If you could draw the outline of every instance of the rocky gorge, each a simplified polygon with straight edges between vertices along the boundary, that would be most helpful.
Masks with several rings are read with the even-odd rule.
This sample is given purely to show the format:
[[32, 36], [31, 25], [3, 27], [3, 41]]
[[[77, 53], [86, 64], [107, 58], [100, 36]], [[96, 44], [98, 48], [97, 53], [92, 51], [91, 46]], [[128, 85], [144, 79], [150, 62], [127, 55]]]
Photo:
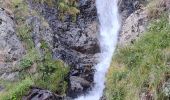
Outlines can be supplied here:
[[[34, 82], [29, 84], [28, 88], [23, 88], [27, 91], [23, 94], [24, 89], [22, 92], [16, 92], [20, 95], [14, 93], [16, 96], [13, 96], [7, 99], [2, 98], [2, 100], [16, 100], [13, 98], [19, 99], [19, 97], [23, 100], [71, 100], [81, 95], [85, 95], [94, 85], [94, 76], [95, 70], [94, 66], [99, 62], [98, 60], [100, 52], [100, 47], [98, 38], [99, 26], [100, 26], [98, 18], [96, 9], [95, 0], [72, 0], [77, 3], [75, 4], [72, 12], [76, 12], [76, 17], [74, 14], [64, 13], [60, 10], [60, 2], [62, 5], [62, 0], [53, 0], [51, 5], [50, 0], [46, 2], [42, 0], [0, 0], [0, 81], [0, 92], [5, 93], [8, 91], [6, 84], [14, 82], [19, 82], [29, 76], [33, 77]], [[147, 8], [147, 3], [150, 1], [140, 0], [120, 0], [118, 2], [121, 24], [121, 28], [119, 33], [119, 37], [118, 46], [123, 47], [127, 45], [132, 44], [140, 38], [147, 29], [151, 19], [156, 16], [151, 16]], [[169, 0], [163, 0], [159, 6], [157, 14], [162, 13], [169, 10], [170, 6]], [[70, 67], [68, 72], [63, 69], [59, 67], [55, 68], [56, 61], [62, 61], [61, 67]], [[44, 82], [48, 86], [39, 86], [38, 82], [44, 78], [44, 77], [50, 80], [46, 83]], [[55, 75], [61, 78], [58, 83], [56, 77], [52, 80], [49, 78], [53, 79], [54, 70], [59, 70], [57, 71], [63, 75]], [[50, 84], [49, 82], [53, 82], [54, 86], [57, 84], [58, 89], [55, 90], [47, 88]], [[105, 97], [105, 93], [103, 99], [111, 100], [106, 98]], [[140, 99], [143, 100], [153, 100], [151, 99]], [[7, 95], [12, 95], [11, 93], [7, 93]], [[49, 60], [55, 62], [48, 62]], [[43, 77], [42, 79], [39, 76]]]

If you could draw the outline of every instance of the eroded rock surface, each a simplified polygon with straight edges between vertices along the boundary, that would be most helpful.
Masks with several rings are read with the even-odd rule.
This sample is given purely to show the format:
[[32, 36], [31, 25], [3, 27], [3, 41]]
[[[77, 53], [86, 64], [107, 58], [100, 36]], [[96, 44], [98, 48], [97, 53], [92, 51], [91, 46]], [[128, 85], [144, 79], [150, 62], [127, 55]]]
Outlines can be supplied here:
[[21, 99], [23, 100], [63, 100], [63, 97], [57, 95], [47, 90], [45, 90], [37, 88], [33, 88], [28, 92], [30, 92], [29, 95], [26, 96]]
[[122, 46], [132, 43], [134, 43], [142, 34], [142, 33], [146, 31], [146, 28], [149, 20], [148, 17], [147, 13], [145, 9], [140, 9], [138, 10], [133, 13], [127, 18], [122, 26], [122, 28], [119, 39], [119, 44]]
[[[93, 85], [94, 66], [97, 62], [98, 54], [100, 51], [98, 39], [97, 40], [98, 34], [98, 24], [97, 13], [95, 5], [95, 0], [89, 0], [83, 1], [85, 0], [80, 0], [78, 4], [78, 9], [80, 10], [80, 14], [77, 17], [76, 23], [75, 21], [74, 23], [68, 15], [64, 16], [64, 20], [63, 21], [59, 20], [59, 13], [57, 9], [49, 6], [45, 4], [36, 4], [29, 0], [29, 4], [32, 8], [40, 13], [48, 23], [50, 28], [51, 28], [53, 36], [53, 45], [52, 49], [54, 58], [56, 59], [60, 59], [67, 63], [71, 68], [70, 72], [69, 85], [68, 95], [72, 97], [77, 97], [77, 96], [82, 94], [89, 90]], [[81, 82], [79, 82], [83, 80], [83, 82], [88, 83], [88, 85]], [[75, 84], [73, 83], [78, 82]]]
[[122, 24], [126, 19], [127, 18], [134, 12], [144, 6], [142, 5], [145, 4], [147, 0], [119, 0], [118, 4], [119, 8], [119, 12], [121, 16]]
[[6, 79], [13, 79], [13, 76], [14, 78], [16, 74], [14, 73], [11, 75], [10, 73], [14, 68], [17, 64], [17, 62], [21, 59], [24, 54], [25, 51], [20, 40], [18, 38], [15, 31], [15, 25], [13, 20], [11, 16], [8, 14], [7, 13], [4, 9], [0, 8], [0, 75], [2, 75], [1, 78]]

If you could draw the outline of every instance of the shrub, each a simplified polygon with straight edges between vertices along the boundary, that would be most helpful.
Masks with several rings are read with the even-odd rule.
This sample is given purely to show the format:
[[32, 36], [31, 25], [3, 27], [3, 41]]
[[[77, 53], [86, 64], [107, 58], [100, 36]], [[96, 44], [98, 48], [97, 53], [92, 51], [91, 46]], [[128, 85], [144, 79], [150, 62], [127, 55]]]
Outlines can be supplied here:
[[[65, 79], [68, 74], [69, 71], [68, 66], [66, 66], [63, 62], [59, 60], [57, 61], [52, 59], [52, 56], [51, 51], [48, 46], [48, 44], [44, 41], [42, 39], [41, 44], [41, 49], [42, 49], [44, 53], [43, 57], [43, 61], [42, 62], [40, 67], [39, 65], [39, 73], [43, 74], [37, 79], [36, 80], [40, 81], [36, 83], [36, 85], [41, 87], [44, 88], [48, 89], [54, 92], [58, 92], [56, 93], [64, 95], [66, 91], [67, 87], [67, 84], [66, 79]], [[48, 84], [51, 83], [50, 85]]]
[[64, 14], [68, 14], [72, 16], [72, 20], [75, 21], [76, 21], [77, 14], [80, 13], [79, 9], [77, 9], [77, 1], [75, 0], [60, 0], [58, 4], [58, 8], [60, 12], [60, 16], [59, 16], [63, 21]]
[[[69, 67], [65, 68], [62, 62], [58, 61], [59, 62], [55, 62], [57, 63], [53, 65], [56, 67], [56, 68], [53, 73], [48, 73], [48, 74], [46, 73], [42, 75], [42, 78], [38, 79], [40, 81], [36, 83], [36, 85], [54, 92], [57, 92], [57, 94], [64, 95], [66, 93], [67, 85], [68, 85], [66, 81], [66, 79], [65, 79], [68, 74], [68, 68]], [[50, 86], [49, 84], [50, 82]]]
[[27, 59], [22, 59], [20, 62], [20, 66], [23, 70], [24, 69], [28, 68], [32, 66], [33, 62]]

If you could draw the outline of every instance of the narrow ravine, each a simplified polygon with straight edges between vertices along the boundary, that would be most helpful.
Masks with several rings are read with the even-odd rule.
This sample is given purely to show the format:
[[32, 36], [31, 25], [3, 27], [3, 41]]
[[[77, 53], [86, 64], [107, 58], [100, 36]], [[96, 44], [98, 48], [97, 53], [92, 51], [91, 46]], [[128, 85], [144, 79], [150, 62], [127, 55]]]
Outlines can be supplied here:
[[77, 100], [98, 100], [102, 97], [104, 88], [105, 88], [105, 76], [107, 72], [110, 65], [112, 59], [113, 53], [116, 47], [118, 36], [119, 27], [120, 27], [118, 16], [118, 11], [117, 0], [97, 0], [96, 3], [97, 11], [98, 13], [98, 17], [100, 22], [100, 35], [99, 39], [100, 43], [101, 53], [99, 60], [101, 62], [99, 63], [95, 66], [96, 70], [94, 77], [94, 81], [95, 85], [93, 89], [89, 93], [88, 95], [84, 96], [82, 96], [76, 99]]

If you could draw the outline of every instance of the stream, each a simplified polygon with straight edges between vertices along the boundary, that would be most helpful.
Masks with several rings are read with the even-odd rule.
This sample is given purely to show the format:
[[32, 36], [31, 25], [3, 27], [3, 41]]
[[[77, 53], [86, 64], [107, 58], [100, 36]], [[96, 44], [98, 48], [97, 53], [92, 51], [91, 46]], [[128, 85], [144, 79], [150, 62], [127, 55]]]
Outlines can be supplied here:
[[87, 95], [83, 96], [81, 96], [74, 100], [98, 100], [103, 96], [103, 92], [105, 87], [105, 77], [108, 70], [110, 66], [112, 59], [112, 57], [116, 47], [118, 38], [118, 32], [120, 27], [118, 9], [117, 0], [96, 0], [96, 4], [98, 16], [100, 24], [99, 38], [100, 44], [101, 52], [99, 60], [100, 61], [95, 67], [96, 71], [94, 77], [94, 81], [95, 85], [92, 90]]

